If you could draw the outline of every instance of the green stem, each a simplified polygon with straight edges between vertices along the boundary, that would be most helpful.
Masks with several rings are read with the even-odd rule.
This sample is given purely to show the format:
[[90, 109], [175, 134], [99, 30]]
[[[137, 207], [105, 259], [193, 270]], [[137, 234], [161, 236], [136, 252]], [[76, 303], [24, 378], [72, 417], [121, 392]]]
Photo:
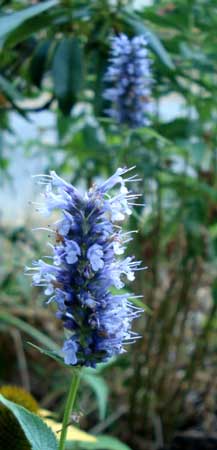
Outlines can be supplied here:
[[75, 403], [76, 396], [79, 384], [80, 378], [80, 370], [74, 370], [73, 375], [71, 383], [64, 413], [62, 428], [61, 433], [58, 450], [64, 450], [67, 433], [67, 428], [70, 420], [70, 416]]

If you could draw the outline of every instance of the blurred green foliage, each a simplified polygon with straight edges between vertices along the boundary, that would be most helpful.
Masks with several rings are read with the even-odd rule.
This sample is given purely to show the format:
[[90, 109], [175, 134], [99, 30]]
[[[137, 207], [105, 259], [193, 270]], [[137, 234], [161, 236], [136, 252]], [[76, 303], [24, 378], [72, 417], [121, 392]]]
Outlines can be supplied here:
[[[58, 1], [29, 2], [13, 1], [2, 2], [0, 21], [0, 127], [2, 131], [0, 142], [0, 173], [6, 174], [13, 154], [5, 156], [4, 138], [7, 131], [11, 132], [10, 123], [11, 111], [29, 120], [30, 112], [50, 111], [54, 117], [53, 133], [57, 132], [57, 142], [45, 145], [42, 139], [37, 142], [37, 153], [46, 153], [46, 170], [53, 168], [73, 182], [90, 186], [96, 177], [106, 176], [122, 165], [136, 165], [143, 182], [134, 188], [144, 195], [147, 208], [136, 208], [129, 226], [139, 230], [132, 250], [150, 268], [138, 277], [135, 288], [151, 310], [137, 325], [142, 337], [139, 342], [122, 357], [100, 371], [101, 384], [96, 385], [89, 378], [89, 385], [96, 395], [101, 421], [97, 426], [96, 404], [91, 391], [82, 395], [81, 403], [87, 413], [82, 423], [88, 428], [94, 427], [97, 433], [111, 431], [136, 449], [144, 449], [144, 439], [159, 445], [170, 440], [176, 430], [190, 423], [198, 423], [203, 429], [210, 430], [205, 415], [214, 415], [216, 398], [216, 325], [217, 195], [217, 94], [216, 71], [217, 67], [216, 44], [217, 6], [215, 0], [192, 0], [154, 1], [152, 5], [135, 12], [131, 1], [110, 2], [106, 0]], [[134, 130], [118, 127], [105, 117], [102, 93], [109, 48], [109, 36], [121, 32], [131, 35], [148, 33], [155, 82], [153, 92], [155, 115], [151, 128]], [[23, 260], [35, 257], [40, 245], [40, 239], [36, 242], [26, 226], [19, 230], [2, 225], [0, 238], [5, 251], [1, 256], [1, 272], [2, 320], [0, 325], [3, 338], [0, 348], [3, 361], [7, 364], [6, 347], [12, 353], [7, 326], [2, 314], [7, 313], [41, 330], [56, 341], [61, 342], [61, 331], [49, 312], [40, 307], [41, 298], [27, 286], [22, 274]], [[61, 402], [63, 381], [67, 375], [52, 362], [47, 363], [47, 375], [52, 378], [53, 393], [47, 396], [48, 386], [46, 382], [40, 393], [39, 380], [43, 380], [45, 359], [36, 359], [34, 351], [25, 347], [29, 359], [28, 368], [23, 369], [18, 350], [15, 345], [15, 355], [18, 351], [19, 373], [29, 370], [31, 383], [45, 405], [56, 407]], [[107, 390], [103, 375], [111, 390], [111, 400], [107, 406]], [[28, 142], [28, 157], [35, 150], [34, 143]], [[2, 381], [7, 381], [4, 369], [0, 375]], [[15, 252], [23, 255], [21, 260], [15, 258]], [[24, 329], [14, 323], [23, 334]]]

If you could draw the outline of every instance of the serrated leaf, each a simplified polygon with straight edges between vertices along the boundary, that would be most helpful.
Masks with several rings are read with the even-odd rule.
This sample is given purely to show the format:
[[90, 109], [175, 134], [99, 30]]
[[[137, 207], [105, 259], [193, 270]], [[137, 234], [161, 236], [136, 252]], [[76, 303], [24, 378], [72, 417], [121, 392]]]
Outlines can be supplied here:
[[8, 409], [9, 409], [19, 423], [25, 435], [33, 450], [57, 450], [57, 441], [55, 436], [51, 429], [36, 415], [30, 412], [21, 406], [10, 401], [6, 399], [0, 394], [0, 402]]
[[17, 12], [6, 14], [0, 17], [0, 45], [3, 45], [9, 34], [18, 28], [26, 21], [44, 12], [57, 4], [57, 0], [50, 0], [29, 7]]
[[99, 417], [101, 421], [105, 418], [107, 406], [108, 396], [109, 391], [108, 386], [103, 378], [94, 374], [88, 374], [88, 373], [84, 371], [81, 373], [81, 377], [84, 382], [90, 386], [90, 387], [94, 392], [96, 396], [98, 405], [99, 413]]
[[54, 92], [59, 103], [60, 108], [64, 114], [69, 114], [70, 111], [73, 105], [76, 101], [83, 85], [83, 52], [79, 40], [76, 38], [63, 38], [57, 46], [54, 56], [52, 66], [52, 70], [54, 85]]

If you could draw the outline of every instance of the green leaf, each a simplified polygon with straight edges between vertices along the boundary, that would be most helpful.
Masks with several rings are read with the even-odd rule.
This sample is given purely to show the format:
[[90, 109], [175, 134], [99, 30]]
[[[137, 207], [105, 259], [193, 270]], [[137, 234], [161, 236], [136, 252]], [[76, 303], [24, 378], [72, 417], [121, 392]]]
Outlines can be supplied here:
[[58, 100], [60, 108], [64, 114], [69, 114], [70, 111], [73, 105], [76, 101], [83, 85], [83, 52], [79, 40], [76, 38], [63, 38], [57, 46], [53, 60], [52, 69], [54, 85], [54, 92]]
[[204, 158], [206, 154], [206, 145], [202, 140], [198, 139], [197, 138], [196, 142], [188, 142], [186, 146], [188, 149], [192, 159], [193, 164], [200, 165]]
[[46, 11], [57, 4], [57, 0], [49, 0], [24, 9], [20, 11], [4, 15], [0, 17], [0, 45], [3, 45], [10, 33], [12, 32], [22, 25], [25, 21], [30, 20], [34, 17]]
[[47, 336], [42, 333], [32, 326], [18, 318], [15, 317], [1, 310], [0, 315], [0, 322], [2, 321], [3, 322], [16, 327], [27, 334], [32, 337], [41, 344], [46, 346], [47, 347], [51, 350], [58, 351], [60, 347]]
[[150, 45], [150, 46], [155, 53], [159, 56], [161, 60], [170, 70], [174, 70], [174, 65], [172, 60], [170, 56], [158, 37], [154, 32], [150, 31], [150, 29], [144, 25], [140, 18], [136, 15], [125, 11], [121, 14], [123, 20], [132, 30], [133, 28], [133, 32], [139, 35], [141, 34], [146, 36]]
[[[97, 435], [97, 441], [94, 443], [90, 443], [86, 442], [78, 443], [77, 448], [77, 449], [82, 450], [131, 450], [131, 448], [127, 445], [123, 443], [119, 440], [116, 438], [109, 436], [101, 435]], [[66, 450], [73, 450], [73, 443], [67, 443]]]
[[96, 75], [96, 77], [94, 85], [94, 107], [95, 113], [98, 117], [102, 114], [103, 110], [103, 106], [105, 102], [103, 98], [103, 91], [105, 86], [104, 77], [108, 63], [108, 61], [103, 52], [95, 51], [91, 54], [91, 56], [94, 62], [94, 68]]
[[1, 75], [0, 76], [0, 92], [4, 93], [5, 97], [9, 100], [11, 104], [17, 112], [21, 114], [27, 121], [28, 119], [26, 113], [16, 104], [14, 100], [18, 100], [23, 98], [22, 97], [21, 95], [13, 85], [13, 84], [6, 79]]
[[213, 302], [215, 304], [217, 304], [217, 279], [215, 279], [212, 284], [211, 290], [212, 294]]
[[0, 156], [0, 168], [1, 170], [5, 170], [7, 169], [9, 165], [9, 161], [5, 158], [1, 158]]
[[[106, 415], [107, 402], [108, 398], [108, 387], [103, 378], [97, 375], [94, 368], [92, 375], [91, 369], [83, 368], [81, 372], [81, 377], [84, 382], [91, 387], [95, 394], [98, 402], [99, 414], [100, 420], [104, 419]], [[65, 364], [63, 358], [61, 357], [59, 352], [49, 351], [33, 344], [29, 342], [27, 343], [30, 345], [41, 353], [53, 359], [65, 367], [69, 370], [70, 368], [69, 366]], [[73, 371], [73, 366], [71, 368]]]
[[0, 76], [0, 92], [3, 92], [7, 98], [11, 99], [11, 100], [15, 99], [19, 99], [21, 98], [21, 94], [14, 87], [8, 80], [1, 75]]
[[138, 298], [129, 298], [129, 302], [133, 303], [136, 307], [142, 308], [144, 311], [144, 313], [146, 313], [150, 315], [154, 314], [153, 313], [152, 309], [147, 305], [143, 303], [143, 301]]
[[41, 353], [53, 359], [62, 365], [68, 368], [70, 367], [64, 363], [64, 359], [61, 357], [59, 352], [54, 351], [50, 351], [42, 348], [30, 342], [28, 342], [29, 345], [40, 352]]
[[107, 404], [108, 398], [108, 387], [105, 381], [102, 377], [98, 376], [95, 374], [89, 374], [85, 371], [81, 373], [82, 380], [88, 385], [89, 385], [94, 392], [96, 396], [99, 410], [99, 416], [100, 420], [104, 419], [106, 415]]
[[157, 131], [150, 127], [144, 127], [146, 128], [141, 128], [135, 131], [134, 130], [135, 135], [139, 135], [147, 137], [156, 139], [165, 144], [171, 144], [171, 142], [161, 134], [157, 132]]
[[[30, 20], [24, 22], [20, 27], [9, 34], [6, 40], [5, 45], [7, 48], [13, 47], [25, 40], [31, 37], [35, 34], [50, 26], [51, 20], [50, 16], [47, 14], [43, 14], [45, 15], [39, 15], [35, 17], [34, 17]], [[33, 44], [33, 39], [32, 42]]]
[[29, 69], [30, 76], [32, 81], [37, 87], [41, 86], [42, 79], [44, 74], [48, 52], [52, 41], [47, 39], [40, 43], [37, 47], [32, 57]]
[[55, 436], [51, 429], [35, 414], [31, 413], [21, 406], [10, 401], [6, 399], [0, 394], [0, 402], [14, 415], [16, 419], [19, 423], [27, 439], [31, 446], [32, 450], [57, 450], [57, 441]]

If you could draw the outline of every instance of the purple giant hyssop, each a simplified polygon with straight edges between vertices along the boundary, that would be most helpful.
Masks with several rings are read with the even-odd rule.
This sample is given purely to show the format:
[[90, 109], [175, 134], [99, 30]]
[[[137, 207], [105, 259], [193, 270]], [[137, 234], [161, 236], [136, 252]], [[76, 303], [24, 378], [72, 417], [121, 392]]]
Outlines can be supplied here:
[[[132, 239], [132, 232], [123, 232], [121, 225], [122, 221], [131, 213], [133, 204], [139, 195], [128, 190], [126, 184], [138, 181], [136, 174], [125, 178], [130, 169], [119, 168], [108, 180], [98, 185], [94, 184], [85, 195], [79, 192], [76, 188], [62, 179], [54, 171], [47, 175], [38, 176], [39, 183], [45, 186], [44, 198], [46, 202], [38, 206], [39, 211], [48, 215], [54, 210], [60, 210], [61, 218], [50, 229], [54, 238], [50, 245], [52, 252], [52, 256], [46, 256], [43, 260], [33, 261], [33, 268], [26, 268], [33, 278], [33, 286], [44, 286], [44, 292], [48, 299], [47, 303], [55, 302], [57, 306], [57, 317], [62, 321], [67, 334], [62, 350], [66, 364], [73, 365], [83, 365], [95, 367], [97, 363], [106, 361], [112, 356], [124, 352], [124, 346], [135, 341], [138, 335], [131, 330], [131, 321], [143, 311], [131, 302], [134, 296], [125, 292], [116, 293], [125, 286], [125, 281], [134, 281], [134, 272], [141, 269], [140, 262], [134, 260], [132, 256], [123, 257], [127, 242]], [[113, 195], [109, 194], [111, 190]]]
[[148, 55], [147, 44], [147, 39], [143, 36], [137, 36], [130, 39], [124, 34], [111, 38], [111, 48], [109, 64], [105, 77], [105, 81], [108, 87], [104, 90], [103, 97], [112, 104], [105, 112], [118, 123], [127, 125], [131, 128], [135, 128], [145, 126], [150, 124], [149, 115], [152, 111], [153, 107], [150, 101], [151, 89], [153, 81], [151, 70], [151, 61]]

